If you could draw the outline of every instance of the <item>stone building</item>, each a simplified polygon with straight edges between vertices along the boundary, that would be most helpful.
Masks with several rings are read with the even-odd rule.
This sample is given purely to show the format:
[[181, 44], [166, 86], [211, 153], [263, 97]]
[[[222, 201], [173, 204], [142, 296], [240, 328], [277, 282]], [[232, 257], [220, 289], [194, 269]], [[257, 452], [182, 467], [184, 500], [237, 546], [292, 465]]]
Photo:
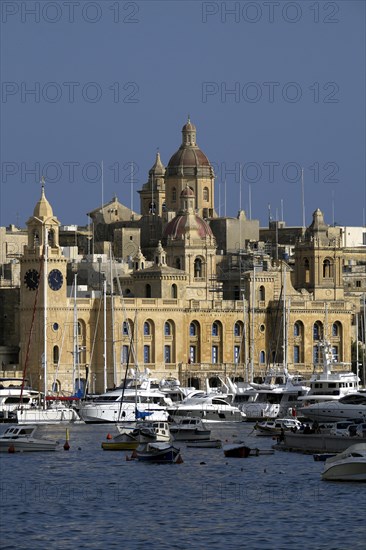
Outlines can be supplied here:
[[[60, 245], [60, 224], [42, 189], [41, 197], [27, 223], [27, 243], [20, 261], [19, 322], [20, 369], [25, 369], [33, 386], [43, 388], [47, 372], [46, 388], [70, 393], [80, 386], [99, 392], [121, 383], [127, 366], [138, 364], [141, 369], [148, 368], [157, 379], [176, 375], [183, 384], [203, 385], [205, 378], [225, 374], [243, 378], [263, 375], [270, 365], [286, 365], [291, 372], [309, 375], [321, 361], [319, 342], [323, 338], [331, 339], [334, 356], [348, 364], [351, 359], [351, 342], [355, 335], [354, 318], [356, 303], [345, 298], [342, 280], [342, 244], [325, 223], [320, 209], [314, 213], [312, 223], [294, 244], [294, 266], [272, 257], [259, 241], [258, 222], [246, 220], [244, 212], [234, 219], [216, 217], [214, 201], [214, 174], [207, 157], [196, 145], [196, 128], [189, 120], [182, 130], [182, 144], [164, 168], [159, 154], [140, 193], [141, 216], [121, 206], [116, 199], [89, 214], [98, 228], [99, 271], [95, 271], [93, 256], [84, 255], [81, 261], [69, 262]], [[91, 284], [87, 276], [88, 262], [99, 284]], [[97, 243], [93, 242], [90, 247], [95, 251]]]

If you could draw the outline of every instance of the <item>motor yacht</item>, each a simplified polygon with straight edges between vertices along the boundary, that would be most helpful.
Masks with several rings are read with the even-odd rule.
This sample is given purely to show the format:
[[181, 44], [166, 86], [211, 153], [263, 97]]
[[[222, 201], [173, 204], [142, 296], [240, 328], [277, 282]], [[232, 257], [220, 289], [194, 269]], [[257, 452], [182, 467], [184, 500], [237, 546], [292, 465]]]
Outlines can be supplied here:
[[55, 451], [59, 446], [58, 442], [38, 437], [36, 435], [37, 426], [12, 426], [7, 428], [0, 438], [0, 452], [7, 452], [11, 453], [15, 452], [46, 451]]
[[198, 417], [204, 422], [241, 422], [246, 420], [246, 415], [235, 406], [230, 404], [228, 396], [216, 394], [199, 393], [194, 396], [185, 398], [180, 404], [171, 406], [167, 408], [169, 414], [174, 420], [176, 416], [193, 417]]
[[322, 479], [332, 481], [366, 481], [366, 443], [361, 443], [350, 446], [344, 451], [332, 457], [328, 458], [325, 462], [324, 469], [322, 473]]
[[366, 421], [366, 393], [357, 392], [348, 394], [335, 400], [323, 401], [307, 405], [299, 409], [299, 414], [311, 420], [316, 420], [319, 422], [335, 422], [343, 420], [362, 421]]

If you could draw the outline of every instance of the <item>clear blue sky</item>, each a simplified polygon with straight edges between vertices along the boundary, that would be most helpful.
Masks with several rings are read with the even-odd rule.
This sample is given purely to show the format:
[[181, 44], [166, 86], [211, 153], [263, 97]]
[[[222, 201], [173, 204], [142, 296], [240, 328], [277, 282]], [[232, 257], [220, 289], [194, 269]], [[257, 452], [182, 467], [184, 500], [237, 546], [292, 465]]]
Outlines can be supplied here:
[[213, 164], [216, 172], [216, 210], [225, 213], [224, 183], [226, 179], [226, 215], [236, 216], [240, 205], [264, 226], [268, 224], [269, 204], [273, 218], [284, 219], [288, 225], [302, 225], [300, 168], [304, 167], [305, 214], [307, 226], [316, 207], [324, 211], [326, 222], [344, 225], [364, 225], [366, 203], [365, 178], [365, 1], [318, 1], [193, 2], [97, 0], [11, 1], [1, 1], [1, 188], [0, 225], [16, 223], [23, 227], [40, 195], [39, 176], [46, 176], [46, 194], [62, 224], [87, 224], [87, 213], [101, 204], [102, 188], [98, 164], [104, 163], [104, 201], [108, 202], [115, 193], [122, 202], [131, 207], [131, 161], [133, 165], [133, 209], [139, 211], [138, 190], [146, 180], [158, 147], [165, 165], [181, 143], [181, 129], [189, 114], [197, 129], [197, 142]]

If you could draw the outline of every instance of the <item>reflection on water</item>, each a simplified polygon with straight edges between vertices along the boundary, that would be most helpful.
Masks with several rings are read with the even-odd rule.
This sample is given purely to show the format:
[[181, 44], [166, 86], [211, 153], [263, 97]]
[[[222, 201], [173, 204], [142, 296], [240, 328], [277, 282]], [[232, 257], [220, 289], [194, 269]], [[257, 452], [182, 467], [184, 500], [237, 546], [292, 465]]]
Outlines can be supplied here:
[[[323, 463], [313, 461], [312, 456], [283, 452], [244, 459], [225, 458], [222, 449], [193, 449], [179, 443], [184, 463], [179, 465], [157, 465], [126, 461], [126, 452], [106, 452], [101, 449], [101, 443], [113, 426], [74, 425], [69, 428], [71, 449], [67, 452], [10, 454], [4, 453], [0, 457], [1, 549], [79, 548], [100, 549], [110, 548], [143, 549], [148, 544], [154, 549], [222, 549], [228, 547], [255, 549], [284, 548], [315, 548], [328, 549], [363, 548], [366, 535], [364, 516], [366, 500], [364, 483], [331, 483], [320, 480]], [[269, 448], [274, 442], [269, 438], [257, 438], [252, 434], [253, 424], [245, 423], [220, 426], [212, 425], [212, 437], [228, 441], [244, 439], [249, 447]], [[65, 427], [40, 427], [42, 433], [63, 443], [65, 439]]]

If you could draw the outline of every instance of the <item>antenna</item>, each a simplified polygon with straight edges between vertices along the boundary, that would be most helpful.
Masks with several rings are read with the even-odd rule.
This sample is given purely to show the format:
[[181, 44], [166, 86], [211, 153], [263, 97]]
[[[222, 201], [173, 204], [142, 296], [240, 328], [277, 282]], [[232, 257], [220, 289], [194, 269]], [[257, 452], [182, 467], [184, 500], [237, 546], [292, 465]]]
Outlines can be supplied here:
[[133, 161], [131, 161], [131, 179], [130, 183], [131, 187], [131, 213], [133, 210]]
[[334, 188], [332, 191], [332, 222], [333, 228], [335, 225], [335, 206], [334, 197], [335, 193], [334, 192]]
[[281, 199], [281, 220], [283, 223], [284, 219], [283, 206], [283, 199]]
[[301, 172], [301, 186], [302, 204], [302, 227], [305, 228], [305, 207], [304, 188], [304, 170], [302, 167]]
[[226, 187], [227, 189], [226, 184], [227, 183], [225, 178], [225, 189], [224, 187], [225, 195], [224, 205], [225, 207], [225, 218], [227, 214], [226, 205], [227, 207], [226, 196]]
[[102, 159], [101, 164], [101, 175], [102, 179], [101, 183], [102, 203], [102, 210], [104, 206], [104, 164]]
[[221, 179], [219, 182], [219, 217], [221, 217]]
[[251, 221], [252, 217], [252, 208], [251, 191], [251, 185], [250, 183], [248, 187], [249, 199], [249, 218]]
[[241, 164], [239, 164], [240, 171], [239, 178], [239, 202], [240, 212], [242, 209], [242, 190], [241, 183], [242, 185], [241, 174]]

